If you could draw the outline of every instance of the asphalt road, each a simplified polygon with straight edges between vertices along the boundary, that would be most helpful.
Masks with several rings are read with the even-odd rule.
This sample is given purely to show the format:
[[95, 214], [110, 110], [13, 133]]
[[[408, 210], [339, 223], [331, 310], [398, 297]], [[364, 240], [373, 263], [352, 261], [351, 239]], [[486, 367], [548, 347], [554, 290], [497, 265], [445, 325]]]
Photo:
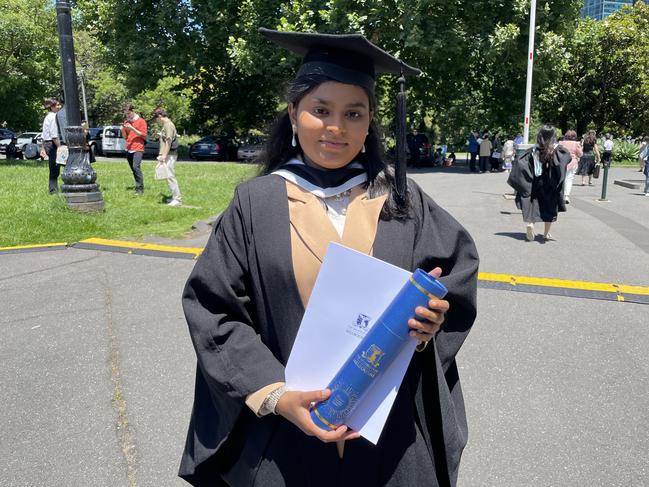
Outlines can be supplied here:
[[[195, 360], [180, 305], [180, 291], [194, 263], [188, 260], [71, 249], [0, 255], [0, 295], [3, 335], [0, 345], [0, 408], [4, 420], [0, 436], [0, 486], [166, 486], [185, 485], [176, 475], [191, 406]], [[483, 289], [479, 290], [479, 317], [458, 359], [469, 419], [470, 439], [461, 465], [460, 487], [639, 486], [649, 485], [649, 406], [649, 319], [646, 305]], [[597, 202], [601, 187], [575, 187], [568, 213], [561, 214], [552, 232], [557, 242], [524, 242], [522, 218], [508, 198], [504, 174], [473, 175], [454, 171], [434, 172], [422, 171], [412, 174], [422, 187], [471, 231], [481, 255], [481, 271], [543, 277], [649, 286], [649, 200], [635, 190], [609, 185], [609, 203]], [[612, 178], [640, 179], [639, 174], [631, 169], [613, 169]], [[206, 235], [173, 245], [203, 246]]]

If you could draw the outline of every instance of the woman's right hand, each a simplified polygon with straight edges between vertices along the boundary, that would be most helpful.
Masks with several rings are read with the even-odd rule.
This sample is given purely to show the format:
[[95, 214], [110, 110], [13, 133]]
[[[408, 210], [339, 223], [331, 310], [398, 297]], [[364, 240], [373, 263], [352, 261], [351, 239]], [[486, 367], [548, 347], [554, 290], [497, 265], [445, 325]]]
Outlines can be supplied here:
[[318, 427], [312, 420], [310, 414], [310, 407], [312, 403], [322, 402], [328, 398], [331, 393], [329, 389], [305, 392], [301, 391], [286, 391], [281, 397], [277, 403], [275, 411], [298, 427], [308, 436], [314, 436], [326, 443], [354, 439], [360, 437], [360, 433], [348, 430], [347, 426], [343, 425], [339, 427], [334, 431], [326, 431]]

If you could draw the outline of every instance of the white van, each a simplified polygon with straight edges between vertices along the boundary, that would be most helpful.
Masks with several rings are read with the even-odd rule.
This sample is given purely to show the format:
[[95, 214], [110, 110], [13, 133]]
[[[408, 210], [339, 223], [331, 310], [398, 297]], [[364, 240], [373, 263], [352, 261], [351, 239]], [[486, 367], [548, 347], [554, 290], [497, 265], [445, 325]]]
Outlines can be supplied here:
[[115, 125], [103, 127], [102, 140], [101, 142], [102, 146], [102, 152], [104, 156], [119, 155], [126, 155], [126, 140], [122, 137], [121, 126]]

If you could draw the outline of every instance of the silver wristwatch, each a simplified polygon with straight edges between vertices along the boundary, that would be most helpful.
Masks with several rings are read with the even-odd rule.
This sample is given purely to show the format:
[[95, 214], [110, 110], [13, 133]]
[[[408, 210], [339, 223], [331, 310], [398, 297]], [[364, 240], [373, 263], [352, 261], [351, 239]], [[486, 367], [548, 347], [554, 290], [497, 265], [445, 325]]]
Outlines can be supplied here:
[[264, 400], [260, 408], [259, 413], [260, 416], [264, 416], [271, 413], [277, 414], [276, 409], [277, 404], [282, 395], [286, 392], [286, 386], [282, 385], [268, 394], [268, 395]]

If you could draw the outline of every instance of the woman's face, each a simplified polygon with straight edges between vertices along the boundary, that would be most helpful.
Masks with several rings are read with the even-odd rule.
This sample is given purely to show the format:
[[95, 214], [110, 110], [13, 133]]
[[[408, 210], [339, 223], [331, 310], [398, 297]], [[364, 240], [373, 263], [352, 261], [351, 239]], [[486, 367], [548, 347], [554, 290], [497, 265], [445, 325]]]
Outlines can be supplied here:
[[296, 128], [296, 134], [305, 157], [305, 164], [324, 169], [335, 169], [345, 166], [355, 158], [361, 150], [366, 138], [372, 116], [367, 95], [360, 86], [328, 81], [319, 85], [301, 99], [297, 105], [289, 104], [288, 109], [291, 122]]

